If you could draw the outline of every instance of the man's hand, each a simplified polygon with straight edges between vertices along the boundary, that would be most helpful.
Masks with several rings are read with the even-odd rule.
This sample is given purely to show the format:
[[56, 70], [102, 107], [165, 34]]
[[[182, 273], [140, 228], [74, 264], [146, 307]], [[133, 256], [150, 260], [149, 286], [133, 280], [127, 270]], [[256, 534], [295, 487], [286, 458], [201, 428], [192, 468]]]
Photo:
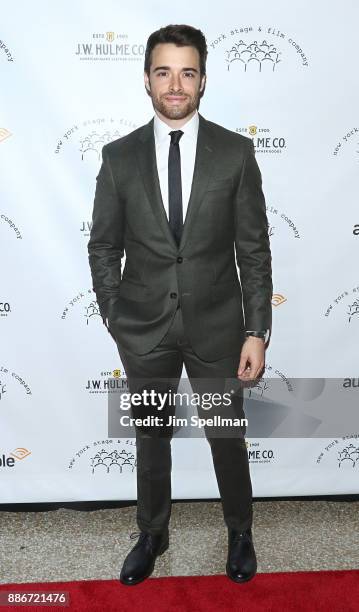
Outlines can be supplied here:
[[239, 366], [237, 375], [240, 380], [246, 381], [255, 380], [263, 369], [265, 364], [265, 343], [263, 339], [252, 336], [249, 336], [245, 341], [242, 348]]

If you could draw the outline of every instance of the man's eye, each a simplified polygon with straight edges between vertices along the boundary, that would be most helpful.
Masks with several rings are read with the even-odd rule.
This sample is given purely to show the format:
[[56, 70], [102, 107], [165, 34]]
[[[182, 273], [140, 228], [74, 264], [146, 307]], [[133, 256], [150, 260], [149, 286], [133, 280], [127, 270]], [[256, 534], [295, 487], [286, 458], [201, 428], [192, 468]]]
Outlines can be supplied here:
[[191, 72], [185, 72], [184, 75], [187, 76], [188, 76], [193, 78], [194, 76], [195, 75]]
[[159, 71], [157, 74], [160, 76], [166, 76], [167, 73], [164, 71]]

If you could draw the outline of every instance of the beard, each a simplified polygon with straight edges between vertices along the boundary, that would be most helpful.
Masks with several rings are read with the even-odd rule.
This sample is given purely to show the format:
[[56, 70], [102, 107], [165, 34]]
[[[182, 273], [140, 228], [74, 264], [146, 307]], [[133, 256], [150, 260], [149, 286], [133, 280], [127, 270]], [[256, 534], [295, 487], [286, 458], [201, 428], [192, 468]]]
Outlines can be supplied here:
[[177, 104], [170, 103], [166, 101], [165, 96], [171, 95], [168, 92], [160, 97], [156, 97], [151, 94], [152, 103], [155, 110], [162, 114], [165, 118], [174, 120], [179, 119], [183, 119], [197, 109], [200, 96], [200, 91], [198, 91], [196, 95], [192, 96], [186, 95], [186, 99]]

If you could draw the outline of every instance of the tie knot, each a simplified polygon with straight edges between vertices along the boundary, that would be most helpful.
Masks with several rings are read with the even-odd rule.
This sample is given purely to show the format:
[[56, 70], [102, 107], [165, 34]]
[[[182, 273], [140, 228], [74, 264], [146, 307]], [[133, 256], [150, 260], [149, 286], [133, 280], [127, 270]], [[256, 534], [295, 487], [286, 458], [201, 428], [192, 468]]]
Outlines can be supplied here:
[[178, 144], [180, 139], [184, 132], [180, 130], [175, 130], [177, 131], [172, 131], [169, 133], [171, 137], [171, 144], [175, 144], [176, 145]]

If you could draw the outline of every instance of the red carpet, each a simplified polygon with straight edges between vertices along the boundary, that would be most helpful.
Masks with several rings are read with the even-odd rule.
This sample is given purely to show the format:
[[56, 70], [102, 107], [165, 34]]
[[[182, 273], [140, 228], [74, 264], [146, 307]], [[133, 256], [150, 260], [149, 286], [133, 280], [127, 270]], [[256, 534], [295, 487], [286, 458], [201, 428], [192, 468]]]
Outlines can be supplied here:
[[71, 582], [36, 583], [0, 585], [0, 592], [9, 590], [30, 591], [42, 590], [52, 592], [64, 590], [70, 593], [70, 607], [0, 607], [0, 611], [27, 609], [33, 611], [48, 610], [112, 612], [220, 612], [224, 611], [245, 612], [359, 612], [359, 570], [346, 571], [298, 572], [259, 574], [250, 582], [238, 585], [224, 576], [174, 577], [150, 578], [135, 587], [126, 587], [116, 580], [103, 580]]

